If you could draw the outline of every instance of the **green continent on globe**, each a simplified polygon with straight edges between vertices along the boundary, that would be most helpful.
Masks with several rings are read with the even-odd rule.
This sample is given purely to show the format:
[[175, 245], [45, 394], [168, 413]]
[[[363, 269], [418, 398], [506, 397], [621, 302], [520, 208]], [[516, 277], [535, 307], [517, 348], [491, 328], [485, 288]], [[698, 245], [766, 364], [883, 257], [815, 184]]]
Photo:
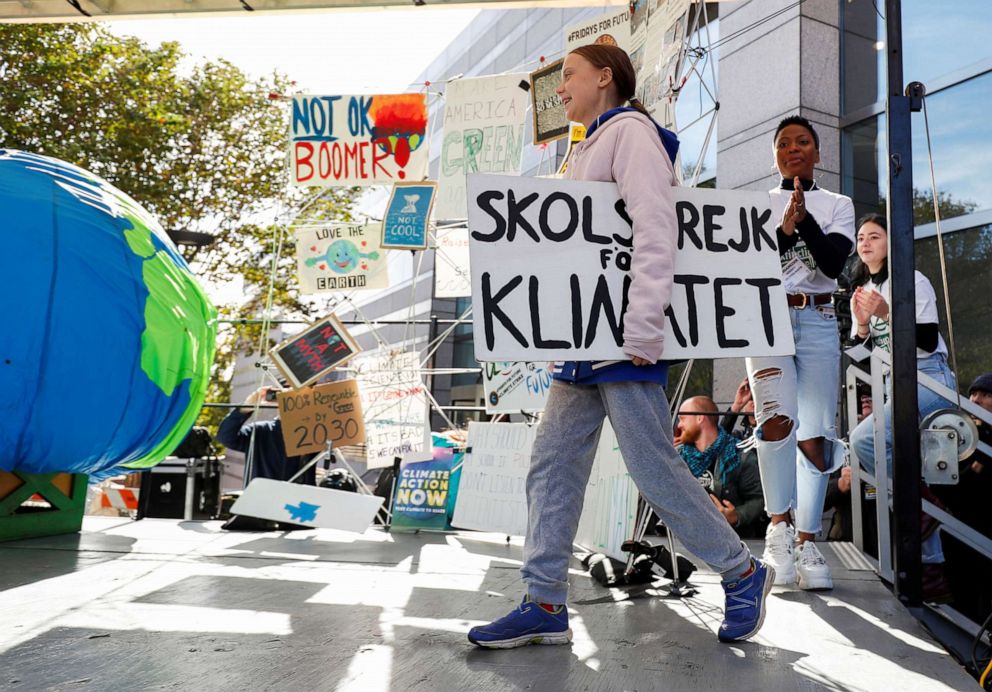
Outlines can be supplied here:
[[154, 465], [178, 446], [197, 417], [207, 389], [216, 335], [216, 311], [191, 274], [178, 264], [164, 251], [155, 249], [152, 239], [152, 232], [137, 216], [126, 214], [133, 227], [123, 232], [130, 250], [144, 259], [142, 270], [143, 281], [149, 292], [144, 308], [145, 328], [141, 336], [141, 369], [166, 397], [171, 397], [184, 380], [189, 380], [190, 403], [175, 426], [155, 448], [143, 457], [124, 465], [133, 468], [144, 468]]

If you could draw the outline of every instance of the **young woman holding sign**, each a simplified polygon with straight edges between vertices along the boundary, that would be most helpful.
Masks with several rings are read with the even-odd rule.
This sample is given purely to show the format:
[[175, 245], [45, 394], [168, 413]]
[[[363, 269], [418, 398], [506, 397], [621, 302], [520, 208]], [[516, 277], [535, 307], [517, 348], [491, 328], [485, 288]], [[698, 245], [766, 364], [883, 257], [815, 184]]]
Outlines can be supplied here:
[[672, 186], [676, 184], [673, 165], [678, 143], [673, 134], [657, 126], [635, 98], [635, 73], [626, 52], [613, 46], [591, 45], [577, 48], [565, 58], [558, 92], [570, 120], [583, 123], [587, 129], [586, 140], [576, 145], [566, 175], [570, 179], [616, 183], [632, 224], [634, 247], [627, 309], [624, 320], [624, 351], [631, 360], [608, 363], [568, 362], [558, 368], [532, 451], [532, 464], [527, 478], [528, 526], [521, 573], [528, 591], [519, 607], [500, 620], [471, 630], [468, 639], [479, 646], [505, 649], [534, 643], [563, 644], [571, 640], [566, 607], [568, 568], [585, 492], [604, 419], [607, 415], [617, 435], [622, 456], [641, 493], [685, 546], [723, 576], [726, 595], [725, 618], [717, 635], [723, 642], [749, 638], [760, 628], [774, 573], [753, 558], [673, 448], [669, 406], [663, 387], [667, 378], [667, 364], [661, 361], [665, 321], [663, 310], [669, 302], [673, 283], [676, 228]]
[[832, 589], [831, 572], [814, 541], [820, 527], [829, 475], [843, 464], [846, 450], [836, 438], [835, 426], [840, 384], [840, 341], [832, 295], [854, 242], [854, 209], [850, 198], [820, 189], [813, 178], [815, 164], [819, 162], [819, 138], [811, 123], [798, 115], [781, 120], [773, 140], [777, 166], [782, 178], [781, 185], [770, 192], [773, 214], [781, 220], [777, 235], [796, 349], [795, 356], [747, 358], [747, 369], [755, 404], [757, 426], [755, 436], [766, 506], [770, 518], [763, 560], [775, 568], [777, 584], [797, 583], [804, 589]]

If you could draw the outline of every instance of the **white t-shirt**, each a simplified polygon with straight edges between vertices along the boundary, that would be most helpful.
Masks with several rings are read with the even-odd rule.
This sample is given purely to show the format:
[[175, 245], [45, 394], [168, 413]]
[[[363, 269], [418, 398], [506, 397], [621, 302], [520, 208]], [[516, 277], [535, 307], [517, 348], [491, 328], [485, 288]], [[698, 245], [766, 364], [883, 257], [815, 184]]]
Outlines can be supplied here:
[[[838, 233], [849, 240], [853, 247], [856, 239], [854, 207], [850, 198], [839, 194], [823, 190], [814, 185], [812, 189], [804, 193], [806, 210], [815, 220], [824, 234]], [[795, 246], [781, 256], [784, 284], [787, 293], [799, 293], [816, 294], [831, 293], [837, 290], [837, 282], [823, 273], [817, 265], [804, 241], [800, 238]], [[791, 198], [792, 190], [776, 188], [769, 192], [773, 219], [778, 226]]]
[[[930, 281], [920, 271], [915, 271], [916, 324], [938, 324], [939, 320], [935, 292]], [[873, 315], [869, 319], [869, 328], [870, 336], [873, 346], [891, 353], [890, 333], [890, 322]], [[877, 285], [870, 280], [864, 285], [864, 289], [880, 293], [885, 299], [891, 311], [890, 282], [888, 278]], [[937, 348], [932, 352], [917, 348], [917, 359], [926, 357], [936, 353], [940, 353], [946, 356], [948, 352], [944, 340], [938, 331]], [[857, 320], [852, 320], [852, 338], [857, 338]]]

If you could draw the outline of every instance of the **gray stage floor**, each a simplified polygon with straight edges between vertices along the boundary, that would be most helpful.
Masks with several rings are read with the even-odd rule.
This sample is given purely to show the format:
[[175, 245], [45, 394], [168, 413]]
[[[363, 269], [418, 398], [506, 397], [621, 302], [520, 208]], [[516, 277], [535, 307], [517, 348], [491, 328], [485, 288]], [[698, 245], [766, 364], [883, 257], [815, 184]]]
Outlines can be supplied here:
[[648, 595], [632, 599], [593, 584], [579, 569], [573, 570], [572, 646], [495, 651], [476, 650], [464, 639], [468, 627], [505, 614], [519, 599], [520, 545], [495, 535], [466, 532], [444, 535], [388, 534], [374, 529], [359, 537], [326, 530], [260, 534], [221, 532], [217, 522], [140, 521], [89, 517], [81, 534], [0, 544], [0, 689], [184, 690], [463, 690], [467, 689], [594, 690], [970, 690], [978, 687], [864, 567], [844, 551], [824, 550], [834, 570], [836, 589], [821, 595], [776, 587], [763, 631], [751, 642], [728, 646], [717, 642], [715, 632], [721, 618], [722, 596], [717, 577], [709, 572], [693, 576], [699, 595], [681, 602]]

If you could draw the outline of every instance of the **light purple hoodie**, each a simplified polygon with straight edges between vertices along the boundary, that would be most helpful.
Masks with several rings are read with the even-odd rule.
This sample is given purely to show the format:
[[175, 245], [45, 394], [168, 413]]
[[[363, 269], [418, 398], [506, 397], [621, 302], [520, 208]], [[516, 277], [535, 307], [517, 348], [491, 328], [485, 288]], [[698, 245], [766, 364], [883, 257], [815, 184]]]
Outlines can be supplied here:
[[665, 324], [664, 311], [670, 303], [674, 273], [677, 227], [672, 187], [676, 185], [674, 169], [654, 123], [646, 116], [637, 112], [622, 112], [601, 123], [587, 140], [576, 144], [565, 175], [567, 179], [616, 183], [633, 225], [634, 249], [627, 309], [624, 319], [624, 353], [656, 362], [662, 354]]

